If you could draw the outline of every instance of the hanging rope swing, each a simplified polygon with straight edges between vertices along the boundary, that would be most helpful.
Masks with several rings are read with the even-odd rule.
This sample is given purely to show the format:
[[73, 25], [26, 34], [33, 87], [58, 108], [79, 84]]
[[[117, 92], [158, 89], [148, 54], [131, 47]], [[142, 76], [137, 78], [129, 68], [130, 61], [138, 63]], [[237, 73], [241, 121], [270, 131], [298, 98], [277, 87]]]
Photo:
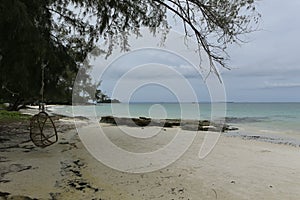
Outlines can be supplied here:
[[43, 148], [51, 145], [57, 142], [58, 141], [58, 137], [56, 128], [54, 123], [50, 116], [45, 112], [44, 93], [44, 76], [45, 66], [42, 66], [41, 71], [42, 71], [41, 92], [40, 90], [41, 98], [41, 102], [39, 105], [39, 113], [33, 116], [30, 121], [30, 137], [32, 141], [36, 146], [41, 147]]

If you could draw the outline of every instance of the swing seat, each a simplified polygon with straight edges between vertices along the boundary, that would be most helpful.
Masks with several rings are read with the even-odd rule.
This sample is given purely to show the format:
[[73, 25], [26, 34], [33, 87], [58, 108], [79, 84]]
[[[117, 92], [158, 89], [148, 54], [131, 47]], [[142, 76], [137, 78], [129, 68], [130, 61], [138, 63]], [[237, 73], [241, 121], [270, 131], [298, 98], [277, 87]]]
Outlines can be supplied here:
[[51, 118], [46, 112], [42, 111], [32, 117], [30, 121], [30, 137], [33, 143], [37, 146], [43, 148], [51, 145], [57, 142], [58, 141], [58, 137], [56, 128]]

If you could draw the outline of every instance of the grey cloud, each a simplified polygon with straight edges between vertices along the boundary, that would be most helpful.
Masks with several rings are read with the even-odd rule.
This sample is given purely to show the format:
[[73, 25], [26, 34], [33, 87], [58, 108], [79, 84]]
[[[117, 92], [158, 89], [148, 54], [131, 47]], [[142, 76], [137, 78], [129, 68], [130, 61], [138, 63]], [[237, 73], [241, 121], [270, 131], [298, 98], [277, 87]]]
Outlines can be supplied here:
[[300, 83], [288, 82], [265, 82], [265, 86], [262, 88], [296, 88], [300, 87]]

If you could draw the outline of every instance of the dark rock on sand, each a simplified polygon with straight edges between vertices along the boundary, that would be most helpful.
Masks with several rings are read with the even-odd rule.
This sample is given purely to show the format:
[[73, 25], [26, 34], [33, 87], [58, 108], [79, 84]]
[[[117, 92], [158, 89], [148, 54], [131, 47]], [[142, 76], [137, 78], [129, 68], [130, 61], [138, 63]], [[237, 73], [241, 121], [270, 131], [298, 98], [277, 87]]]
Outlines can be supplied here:
[[153, 119], [145, 117], [133, 118], [119, 117], [107, 116], [103, 116], [100, 121], [102, 123], [106, 123], [116, 125], [124, 125], [132, 127], [142, 127], [149, 126], [168, 127], [170, 128], [175, 127], [180, 127], [184, 130], [197, 131], [211, 131], [222, 132], [226, 131], [237, 130], [238, 129], [234, 127], [230, 127], [229, 125], [221, 123], [213, 122], [206, 120], [191, 120], [169, 119]]

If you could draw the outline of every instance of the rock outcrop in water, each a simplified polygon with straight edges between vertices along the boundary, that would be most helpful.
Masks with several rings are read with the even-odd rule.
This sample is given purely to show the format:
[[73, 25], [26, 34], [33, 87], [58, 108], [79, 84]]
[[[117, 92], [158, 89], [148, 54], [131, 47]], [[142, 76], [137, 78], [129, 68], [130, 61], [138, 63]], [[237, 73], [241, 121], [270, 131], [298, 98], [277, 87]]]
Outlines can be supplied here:
[[124, 125], [132, 127], [139, 127], [152, 126], [167, 127], [171, 128], [172, 127], [182, 127], [180, 128], [184, 130], [199, 131], [213, 131], [220, 132], [236, 130], [238, 129], [234, 127], [230, 127], [229, 125], [223, 123], [219, 123], [206, 120], [191, 120], [169, 119], [153, 119], [145, 117], [134, 118], [118, 117], [109, 116], [105, 116], [101, 118], [100, 122], [103, 123], [107, 123], [115, 125]]

